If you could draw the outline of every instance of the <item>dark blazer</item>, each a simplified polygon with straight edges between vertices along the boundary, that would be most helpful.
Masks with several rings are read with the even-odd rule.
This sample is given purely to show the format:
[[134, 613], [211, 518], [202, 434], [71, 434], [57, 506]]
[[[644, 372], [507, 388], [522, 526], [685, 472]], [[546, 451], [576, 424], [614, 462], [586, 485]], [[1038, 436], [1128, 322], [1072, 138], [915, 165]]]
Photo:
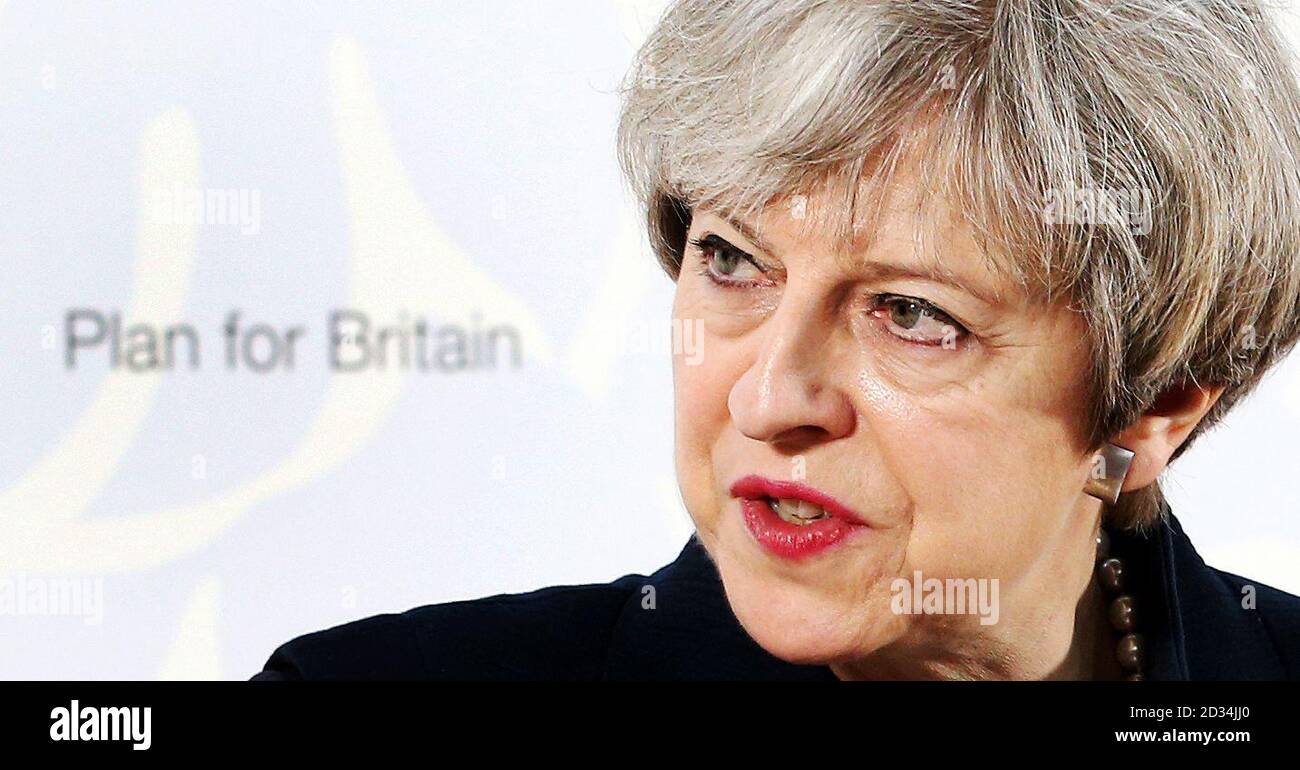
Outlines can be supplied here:
[[[834, 680], [826, 667], [793, 665], [768, 654], [747, 635], [729, 608], [717, 571], [699, 541], [693, 536], [675, 560], [648, 576], [630, 574], [606, 584], [549, 587], [537, 591], [426, 606], [398, 614], [381, 615], [295, 638], [277, 649], [254, 680], [338, 679], [549, 680], [736, 680]], [[1112, 536], [1112, 549], [1138, 579], [1134, 585], [1141, 630], [1147, 641], [1148, 680], [1300, 680], [1300, 598], [1205, 565], [1175, 518], [1166, 509], [1166, 520], [1144, 535], [1125, 533]], [[1254, 607], [1242, 607], [1250, 586], [1254, 586]]]

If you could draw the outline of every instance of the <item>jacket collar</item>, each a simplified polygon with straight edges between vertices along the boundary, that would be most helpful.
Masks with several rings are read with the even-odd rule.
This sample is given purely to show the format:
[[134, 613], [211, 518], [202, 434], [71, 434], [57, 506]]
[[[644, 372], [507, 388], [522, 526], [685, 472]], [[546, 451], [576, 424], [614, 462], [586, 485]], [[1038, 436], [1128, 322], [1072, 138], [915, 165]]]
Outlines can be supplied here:
[[[1223, 575], [1205, 564], [1168, 507], [1159, 523], [1144, 533], [1120, 533], [1111, 537], [1112, 553], [1122, 558], [1128, 570], [1139, 615], [1139, 629], [1146, 641], [1146, 678], [1153, 680], [1286, 678], [1284, 667], [1256, 615], [1242, 608], [1241, 597]], [[829, 667], [793, 665], [768, 654], [746, 634], [729, 606], [716, 568], [698, 538], [693, 535], [676, 559], [641, 582], [654, 589], [634, 591], [613, 632], [605, 669], [607, 679], [835, 680]]]
[[1206, 565], [1166, 503], [1160, 522], [1147, 532], [1112, 538], [1112, 548], [1139, 577], [1134, 593], [1138, 612], [1139, 631], [1146, 637], [1148, 680], [1212, 680], [1287, 679], [1287, 670], [1253, 602], [1255, 589], [1273, 591]]

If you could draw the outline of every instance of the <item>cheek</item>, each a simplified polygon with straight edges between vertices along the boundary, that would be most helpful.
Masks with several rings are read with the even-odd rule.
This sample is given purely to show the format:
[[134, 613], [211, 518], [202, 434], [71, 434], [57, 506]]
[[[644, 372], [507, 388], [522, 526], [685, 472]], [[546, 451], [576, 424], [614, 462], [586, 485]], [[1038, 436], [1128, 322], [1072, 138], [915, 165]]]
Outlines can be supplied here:
[[963, 381], [936, 388], [931, 380], [922, 388], [910, 388], [887, 373], [865, 368], [857, 380], [864, 421], [887, 469], [911, 504], [906, 568], [940, 575], [1013, 579], [1061, 528], [1072, 511], [1082, 478], [1077, 433], [1080, 400], [1070, 384], [1076, 380], [1075, 361], [1040, 354], [990, 366]]
[[707, 531], [718, 515], [721, 504], [713, 461], [714, 450], [729, 422], [728, 397], [735, 380], [728, 362], [735, 355], [725, 338], [719, 338], [703, 320], [690, 291], [679, 283], [673, 310], [674, 328], [689, 329], [695, 343], [690, 351], [674, 346], [673, 369], [675, 436], [675, 462], [678, 481], [686, 507], [698, 527]]

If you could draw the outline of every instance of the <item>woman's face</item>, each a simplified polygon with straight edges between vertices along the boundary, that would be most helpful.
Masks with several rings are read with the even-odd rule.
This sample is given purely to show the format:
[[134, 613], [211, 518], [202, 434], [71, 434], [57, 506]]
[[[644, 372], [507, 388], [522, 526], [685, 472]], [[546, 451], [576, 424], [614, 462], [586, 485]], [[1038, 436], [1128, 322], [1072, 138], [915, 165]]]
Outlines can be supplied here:
[[[1081, 436], [1088, 352], [1082, 320], [1066, 308], [1035, 305], [986, 266], [969, 231], [956, 226], [939, 231], [940, 258], [926, 261], [915, 247], [911, 187], [895, 186], [871, 238], [849, 253], [834, 253], [829, 240], [801, 225], [820, 200], [781, 201], [740, 227], [709, 210], [695, 210], [676, 291], [673, 319], [699, 337], [692, 356], [674, 356], [677, 472], [684, 499], [706, 548], [719, 568], [730, 604], [747, 631], [770, 652], [792, 662], [827, 663], [928, 653], [936, 659], [974, 655], [985, 639], [1043, 632], [1060, 612], [1072, 611], [1092, 567], [1087, 547], [1098, 508], [1081, 493], [1092, 463]], [[890, 607], [901, 578], [921, 578], [998, 580], [998, 615], [902, 613]]]

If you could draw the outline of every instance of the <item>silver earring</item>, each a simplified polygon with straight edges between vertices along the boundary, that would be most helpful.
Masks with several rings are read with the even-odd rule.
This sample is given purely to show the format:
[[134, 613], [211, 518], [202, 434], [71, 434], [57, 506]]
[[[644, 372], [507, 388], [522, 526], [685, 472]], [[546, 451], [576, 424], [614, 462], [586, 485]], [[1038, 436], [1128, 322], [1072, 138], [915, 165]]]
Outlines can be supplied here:
[[1123, 484], [1132, 463], [1135, 452], [1108, 442], [1095, 457], [1092, 471], [1083, 491], [1087, 494], [1112, 505], [1117, 501]]

